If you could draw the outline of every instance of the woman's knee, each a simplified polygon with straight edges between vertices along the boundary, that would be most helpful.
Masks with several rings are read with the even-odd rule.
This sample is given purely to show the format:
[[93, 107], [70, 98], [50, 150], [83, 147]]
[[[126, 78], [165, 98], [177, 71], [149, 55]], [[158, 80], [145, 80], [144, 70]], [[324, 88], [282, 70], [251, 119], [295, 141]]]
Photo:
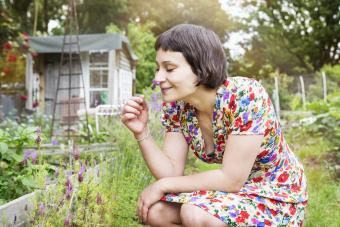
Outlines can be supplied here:
[[152, 226], [161, 226], [162, 222], [162, 216], [164, 217], [165, 204], [162, 202], [158, 202], [156, 203], [150, 207], [148, 212], [147, 219], [147, 224], [151, 225]]
[[202, 217], [202, 213], [201, 208], [198, 207], [194, 205], [187, 204], [183, 204], [181, 208], [180, 214], [181, 220], [185, 227], [186, 226], [202, 226], [202, 223], [204, 223], [204, 218]]
[[180, 214], [181, 220], [184, 226], [188, 226], [189, 227], [193, 226], [197, 227], [202, 226], [226, 227], [229, 227], [224, 222], [213, 216], [199, 207], [194, 205], [187, 204], [183, 204], [181, 208]]
[[163, 201], [159, 201], [150, 207], [148, 213], [147, 220], [147, 224], [151, 225], [152, 226], [168, 226], [171, 224], [181, 224], [180, 215], [180, 210], [181, 204], [164, 202]]

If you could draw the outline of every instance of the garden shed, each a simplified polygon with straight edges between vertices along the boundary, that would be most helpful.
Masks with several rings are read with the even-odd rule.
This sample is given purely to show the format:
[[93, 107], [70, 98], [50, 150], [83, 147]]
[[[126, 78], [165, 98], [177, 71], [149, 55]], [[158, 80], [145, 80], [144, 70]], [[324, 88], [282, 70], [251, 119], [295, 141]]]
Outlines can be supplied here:
[[[85, 92], [86, 106], [90, 112], [98, 105], [120, 105], [135, 93], [136, 67], [137, 58], [134, 54], [127, 38], [121, 34], [89, 34], [85, 35], [79, 35], [80, 58], [74, 58], [78, 60], [73, 62], [72, 71], [81, 66], [84, 82], [83, 90], [77, 90], [78, 94], [71, 95], [83, 98]], [[63, 40], [64, 36], [48, 36], [46, 37], [30, 37], [29, 44], [32, 49], [36, 51], [37, 56], [33, 57], [29, 55], [26, 60], [26, 86], [27, 94], [26, 109], [33, 110], [37, 110], [47, 115], [51, 115], [53, 110], [53, 104], [55, 100]], [[77, 80], [72, 81], [74, 87], [82, 85], [80, 76]], [[68, 65], [61, 65], [61, 73], [66, 72]], [[67, 86], [68, 82], [61, 80], [61, 86]], [[80, 65], [79, 59], [82, 59]], [[74, 52], [71, 56], [75, 56]]]

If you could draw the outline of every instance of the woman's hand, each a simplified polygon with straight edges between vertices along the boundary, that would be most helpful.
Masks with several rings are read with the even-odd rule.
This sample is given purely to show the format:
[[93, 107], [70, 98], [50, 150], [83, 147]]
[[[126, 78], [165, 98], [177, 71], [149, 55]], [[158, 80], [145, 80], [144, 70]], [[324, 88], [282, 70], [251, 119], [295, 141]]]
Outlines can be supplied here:
[[136, 135], [134, 136], [137, 137], [143, 133], [146, 129], [148, 117], [148, 108], [143, 96], [135, 96], [131, 98], [127, 101], [127, 102], [123, 107], [122, 109], [121, 120], [124, 125], [132, 132]]
[[138, 205], [138, 216], [140, 221], [144, 223], [146, 223], [149, 209], [152, 205], [160, 200], [165, 193], [162, 189], [161, 185], [160, 180], [159, 180], [145, 188], [141, 194], [139, 198]]

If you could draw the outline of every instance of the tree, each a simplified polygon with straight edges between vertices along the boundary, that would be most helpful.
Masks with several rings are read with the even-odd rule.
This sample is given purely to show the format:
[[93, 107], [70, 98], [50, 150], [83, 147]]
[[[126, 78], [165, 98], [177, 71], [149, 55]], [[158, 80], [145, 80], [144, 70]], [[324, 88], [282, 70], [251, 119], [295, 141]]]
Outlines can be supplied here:
[[128, 0], [83, 0], [81, 4], [78, 4], [77, 8], [78, 18], [80, 33], [105, 33], [105, 28], [111, 23], [116, 24], [120, 29], [124, 29], [127, 25], [129, 21]]
[[156, 53], [154, 49], [154, 44], [156, 39], [151, 30], [153, 28], [154, 24], [150, 22], [143, 24], [138, 23], [134, 22], [130, 22], [127, 27], [127, 32], [120, 30], [117, 25], [112, 24], [107, 27], [107, 32], [110, 33], [117, 33], [115, 32], [127, 33], [127, 36], [135, 53], [138, 57], [137, 69], [136, 73], [137, 81], [136, 88], [137, 86], [137, 92], [141, 93], [144, 87], [150, 86], [155, 73], [155, 59]]
[[224, 41], [227, 31], [233, 28], [233, 24], [227, 14], [222, 9], [218, 0], [212, 0], [208, 1], [204, 0], [170, 0], [166, 1], [160, 0], [150, 0], [148, 1], [129, 1], [129, 6], [132, 20], [138, 20], [142, 23], [149, 21], [154, 21], [155, 25], [152, 29], [155, 35], [157, 35], [174, 26], [181, 23], [190, 23], [204, 26], [216, 32]]
[[[262, 71], [269, 65], [274, 69], [278, 69], [282, 72], [293, 74], [306, 73], [318, 70], [325, 64], [329, 64], [333, 65], [339, 62], [340, 48], [339, 49], [340, 37], [340, 26], [339, 22], [340, 18], [340, 1], [298, 0], [289, 2], [282, 0], [271, 1], [267, 0], [260, 5], [259, 9], [252, 14], [245, 23], [245, 29], [249, 31], [254, 31], [256, 34], [252, 42], [252, 48], [246, 54], [242, 60], [233, 63], [233, 70], [239, 74], [257, 74]], [[255, 21], [255, 26], [250, 25], [250, 21]]]

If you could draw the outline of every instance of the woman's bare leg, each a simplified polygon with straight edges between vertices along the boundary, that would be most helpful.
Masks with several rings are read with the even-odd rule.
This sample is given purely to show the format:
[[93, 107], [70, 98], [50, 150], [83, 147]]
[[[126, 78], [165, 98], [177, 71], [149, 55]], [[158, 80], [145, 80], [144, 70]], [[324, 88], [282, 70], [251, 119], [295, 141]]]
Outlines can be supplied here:
[[180, 216], [182, 222], [184, 226], [189, 227], [206, 227], [210, 226], [219, 227], [227, 227], [228, 225], [219, 219], [213, 216], [207, 212], [200, 208], [194, 205], [187, 204], [183, 204], [181, 207]]
[[147, 220], [147, 224], [151, 226], [152, 227], [178, 227], [182, 226], [180, 216], [180, 212], [181, 206], [182, 204], [159, 201], [153, 205], [151, 207], [148, 212]]

